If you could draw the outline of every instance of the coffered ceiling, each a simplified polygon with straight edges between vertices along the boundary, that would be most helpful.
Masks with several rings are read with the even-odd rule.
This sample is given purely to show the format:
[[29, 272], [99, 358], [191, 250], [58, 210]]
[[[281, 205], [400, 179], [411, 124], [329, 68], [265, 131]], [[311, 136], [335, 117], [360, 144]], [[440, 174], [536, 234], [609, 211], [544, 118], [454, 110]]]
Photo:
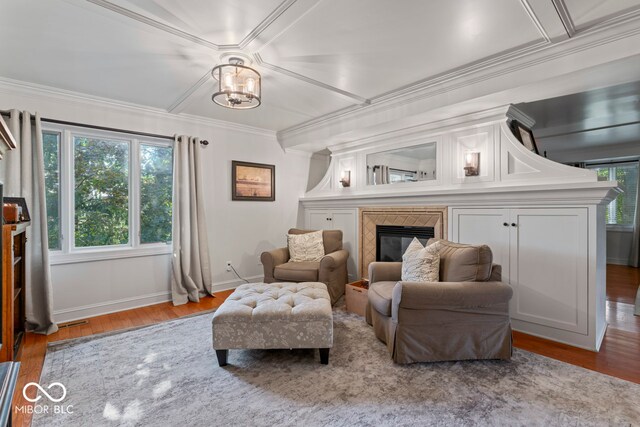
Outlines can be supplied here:
[[[399, 96], [429, 97], [435, 87], [455, 84], [457, 88], [479, 82], [491, 67], [508, 67], [551, 46], [622, 23], [639, 22], [640, 0], [462, 0], [448, 1], [400, 0], [235, 0], [1, 0], [0, 25], [0, 77], [163, 110], [170, 113], [206, 117], [274, 131], [284, 138], [290, 133], [387, 104], [391, 109]], [[263, 75], [263, 105], [254, 110], [234, 111], [215, 106], [210, 99], [214, 90], [210, 70], [219, 63], [221, 54], [238, 51], [253, 58], [253, 65]], [[469, 85], [469, 99], [476, 95]]]

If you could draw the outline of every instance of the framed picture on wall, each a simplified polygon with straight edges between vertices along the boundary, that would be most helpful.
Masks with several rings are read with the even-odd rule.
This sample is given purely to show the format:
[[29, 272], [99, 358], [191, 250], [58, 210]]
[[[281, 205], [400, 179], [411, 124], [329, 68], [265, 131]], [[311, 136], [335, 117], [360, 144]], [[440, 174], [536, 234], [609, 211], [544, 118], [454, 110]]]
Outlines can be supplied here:
[[238, 161], [232, 161], [232, 201], [275, 201], [275, 165], [263, 164]]
[[520, 142], [529, 150], [539, 155], [539, 153], [534, 137], [532, 130], [520, 123], [516, 120], [512, 120], [511, 124], [511, 128], [513, 133]]

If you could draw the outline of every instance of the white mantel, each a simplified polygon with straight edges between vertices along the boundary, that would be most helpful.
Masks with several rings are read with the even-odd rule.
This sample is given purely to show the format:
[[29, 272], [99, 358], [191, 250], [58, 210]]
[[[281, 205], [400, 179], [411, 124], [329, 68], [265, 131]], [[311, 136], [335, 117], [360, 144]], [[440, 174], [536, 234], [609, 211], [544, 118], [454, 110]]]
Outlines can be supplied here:
[[[514, 118], [531, 127], [535, 122], [511, 106], [506, 106], [495, 109], [425, 124], [415, 127], [330, 147], [331, 161], [326, 175], [315, 188], [306, 193], [300, 200], [304, 206], [313, 206], [322, 203], [336, 203], [345, 206], [360, 206], [364, 203], [384, 204], [411, 204], [418, 200], [440, 204], [477, 203], [500, 203], [508, 200], [529, 205], [533, 203], [568, 204], [581, 203], [607, 203], [617, 195], [616, 184], [608, 182], [598, 182], [595, 172], [563, 165], [544, 158], [526, 149], [511, 133], [506, 119]], [[409, 147], [428, 142], [435, 142], [437, 146], [437, 175], [435, 180], [381, 185], [366, 185], [366, 154], [404, 147]], [[465, 177], [460, 164], [464, 149], [462, 141], [468, 146], [476, 135], [478, 142], [474, 150], [479, 151], [482, 159], [486, 159], [478, 177]], [[351, 170], [351, 187], [343, 188], [339, 182], [342, 170]]]
[[[415, 207], [446, 206], [448, 210], [447, 239], [464, 243], [485, 243], [492, 247], [495, 261], [503, 265], [503, 280], [511, 284], [515, 294], [510, 307], [514, 329], [583, 348], [598, 351], [606, 330], [606, 242], [605, 207], [619, 192], [616, 183], [598, 181], [595, 172], [556, 163], [526, 149], [513, 135], [507, 122], [512, 118], [531, 127], [534, 121], [508, 105], [500, 108], [448, 119], [329, 147], [332, 153], [328, 171], [319, 184], [299, 200], [305, 209], [306, 226], [313, 228], [345, 228], [345, 242], [356, 259], [359, 248], [358, 226], [358, 209], [364, 207], [397, 206]], [[366, 158], [369, 154], [431, 142], [436, 143], [436, 176], [434, 180], [380, 185], [366, 185]], [[462, 161], [465, 150], [481, 152], [480, 176], [464, 177]], [[351, 171], [351, 186], [343, 189], [339, 182], [343, 170]]]

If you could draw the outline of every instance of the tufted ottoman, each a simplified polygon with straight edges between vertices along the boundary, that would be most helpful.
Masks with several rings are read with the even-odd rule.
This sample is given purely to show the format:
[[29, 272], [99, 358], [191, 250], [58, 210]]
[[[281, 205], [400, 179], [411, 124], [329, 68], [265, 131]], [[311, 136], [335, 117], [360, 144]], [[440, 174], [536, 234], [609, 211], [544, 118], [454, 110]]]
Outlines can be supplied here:
[[216, 311], [212, 321], [213, 347], [216, 351], [219, 365], [226, 366], [229, 349], [268, 349], [319, 348], [321, 364], [328, 364], [329, 350], [333, 344], [333, 323], [330, 297], [325, 284], [316, 282], [303, 282], [301, 283], [252, 283], [239, 286]]

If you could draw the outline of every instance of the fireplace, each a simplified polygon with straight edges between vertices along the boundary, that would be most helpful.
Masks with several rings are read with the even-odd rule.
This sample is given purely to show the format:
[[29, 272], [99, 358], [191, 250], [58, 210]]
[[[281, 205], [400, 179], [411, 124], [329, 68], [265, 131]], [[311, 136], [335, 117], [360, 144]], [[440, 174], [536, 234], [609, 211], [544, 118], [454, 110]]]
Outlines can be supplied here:
[[435, 231], [434, 227], [422, 226], [406, 226], [384, 225], [376, 225], [376, 261], [402, 261], [402, 256], [413, 239], [416, 238], [425, 246], [427, 240], [435, 236]]

